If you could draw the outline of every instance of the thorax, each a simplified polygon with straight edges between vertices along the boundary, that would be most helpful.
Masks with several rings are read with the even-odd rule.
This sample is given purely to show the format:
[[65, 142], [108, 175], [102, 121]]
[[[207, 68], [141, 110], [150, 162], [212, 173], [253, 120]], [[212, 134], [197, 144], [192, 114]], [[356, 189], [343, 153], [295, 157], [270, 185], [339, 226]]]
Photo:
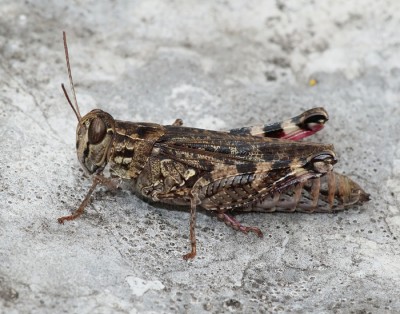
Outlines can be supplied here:
[[150, 123], [135, 123], [116, 120], [115, 133], [112, 146], [109, 152], [109, 157], [108, 157], [111, 173], [116, 176], [126, 179], [135, 179], [142, 171], [153, 150], [154, 143], [165, 133], [165, 129], [162, 125]]

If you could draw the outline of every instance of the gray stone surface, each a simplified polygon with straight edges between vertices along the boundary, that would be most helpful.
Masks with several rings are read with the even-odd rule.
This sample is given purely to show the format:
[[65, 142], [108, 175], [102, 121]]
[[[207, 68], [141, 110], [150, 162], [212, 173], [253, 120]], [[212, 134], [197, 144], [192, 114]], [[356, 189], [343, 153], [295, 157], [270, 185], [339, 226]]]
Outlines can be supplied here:
[[[0, 0], [0, 312], [9, 313], [68, 313], [237, 312], [400, 312], [400, 146], [400, 58], [400, 1], [310, 1], [141, 1], [82, 1], [66, 3], [59, 1], [14, 1]], [[324, 106], [331, 115], [327, 127], [312, 140], [333, 143], [340, 158], [336, 171], [350, 175], [371, 194], [372, 200], [363, 207], [336, 214], [245, 214], [237, 217], [246, 224], [259, 226], [265, 233], [264, 239], [235, 232], [209, 215], [200, 212], [197, 223], [198, 258], [186, 263], [180, 256], [188, 250], [188, 213], [143, 202], [126, 189], [111, 193], [102, 187], [95, 193], [93, 202], [82, 218], [62, 226], [55, 219], [76, 209], [90, 185], [90, 179], [83, 174], [75, 154], [75, 118], [60, 89], [60, 82], [67, 83], [61, 30], [68, 32], [73, 75], [82, 113], [98, 107], [119, 119], [170, 124], [178, 117], [184, 120], [185, 125], [213, 129], [225, 129], [280, 120], [315, 106]], [[307, 85], [310, 78], [319, 80], [314, 88]]]

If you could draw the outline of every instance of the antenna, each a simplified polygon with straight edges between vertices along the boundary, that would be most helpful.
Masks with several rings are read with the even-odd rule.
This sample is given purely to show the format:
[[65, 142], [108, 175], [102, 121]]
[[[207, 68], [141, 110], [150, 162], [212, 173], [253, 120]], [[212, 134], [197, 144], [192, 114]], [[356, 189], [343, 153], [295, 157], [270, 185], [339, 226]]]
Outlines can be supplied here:
[[70, 85], [73, 95], [74, 99], [74, 106], [72, 103], [65, 88], [64, 84], [61, 84], [62, 89], [67, 100], [69, 104], [73, 110], [79, 122], [82, 119], [77, 101], [76, 95], [73, 82], [72, 77], [69, 59], [68, 49], [67, 44], [66, 33], [67, 32], [63, 31], [63, 37], [64, 47], [66, 59], [68, 73], [69, 77]]

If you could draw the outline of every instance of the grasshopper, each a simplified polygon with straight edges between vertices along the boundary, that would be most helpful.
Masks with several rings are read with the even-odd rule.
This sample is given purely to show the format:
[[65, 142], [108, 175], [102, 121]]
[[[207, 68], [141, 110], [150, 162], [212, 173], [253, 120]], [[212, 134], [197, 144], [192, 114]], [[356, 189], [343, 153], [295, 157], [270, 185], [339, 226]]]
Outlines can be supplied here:
[[[191, 251], [182, 257], [186, 260], [194, 258], [196, 254], [196, 238], [195, 233], [196, 211], [198, 207], [214, 212], [218, 218], [235, 229], [244, 233], [253, 232], [260, 237], [264, 236], [259, 228], [241, 225], [231, 214], [238, 211], [285, 211], [326, 212], [337, 211], [355, 205], [360, 205], [369, 199], [369, 195], [356, 183], [348, 177], [334, 172], [333, 167], [337, 159], [332, 145], [297, 141], [321, 130], [328, 119], [328, 113], [322, 108], [314, 108], [286, 121], [255, 127], [249, 127], [231, 130], [226, 132], [185, 127], [179, 118], [171, 125], [162, 125], [144, 122], [129, 122], [117, 120], [105, 111], [96, 108], [82, 117], [80, 113], [71, 72], [65, 31], [63, 37], [68, 74], [74, 102], [72, 102], [63, 84], [61, 86], [67, 100], [77, 118], [76, 140], [77, 156], [85, 172], [93, 176], [92, 184], [86, 196], [76, 211], [70, 215], [58, 218], [59, 223], [77, 218], [84, 212], [84, 208], [89, 204], [91, 195], [99, 184], [114, 188], [118, 185], [118, 180], [127, 180], [137, 194], [153, 201], [177, 205], [187, 205], [190, 209], [190, 233]], [[106, 177], [103, 172], [108, 165], [111, 177]]]

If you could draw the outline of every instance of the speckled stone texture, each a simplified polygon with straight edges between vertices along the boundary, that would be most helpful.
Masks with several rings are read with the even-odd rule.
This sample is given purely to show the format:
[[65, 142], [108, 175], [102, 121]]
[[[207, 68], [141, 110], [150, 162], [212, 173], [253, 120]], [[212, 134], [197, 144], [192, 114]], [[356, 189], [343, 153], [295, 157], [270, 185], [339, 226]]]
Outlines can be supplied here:
[[[85, 1], [81, 2], [1, 0], [0, 8], [0, 313], [74, 313], [265, 312], [400, 312], [400, 43], [400, 1], [225, 1]], [[82, 113], [98, 107], [121, 120], [144, 121], [168, 124], [181, 117], [185, 125], [213, 129], [226, 129], [278, 121], [313, 107], [324, 106], [331, 116], [326, 128], [314, 137], [313, 141], [334, 143], [339, 159], [336, 170], [351, 176], [371, 194], [372, 200], [364, 206], [336, 214], [243, 214], [236, 217], [245, 224], [258, 226], [266, 234], [263, 239], [235, 232], [209, 214], [200, 211], [197, 222], [198, 257], [188, 263], [181, 258], [189, 249], [189, 212], [143, 202], [126, 189], [111, 192], [101, 187], [94, 195], [94, 201], [81, 219], [60, 226], [55, 219], [74, 210], [83, 198], [92, 181], [80, 169], [75, 150], [75, 118], [60, 89], [60, 82], [68, 83], [62, 40], [62, 30], [67, 30], [73, 76]], [[309, 79], [317, 79], [317, 86], [308, 86]]]

